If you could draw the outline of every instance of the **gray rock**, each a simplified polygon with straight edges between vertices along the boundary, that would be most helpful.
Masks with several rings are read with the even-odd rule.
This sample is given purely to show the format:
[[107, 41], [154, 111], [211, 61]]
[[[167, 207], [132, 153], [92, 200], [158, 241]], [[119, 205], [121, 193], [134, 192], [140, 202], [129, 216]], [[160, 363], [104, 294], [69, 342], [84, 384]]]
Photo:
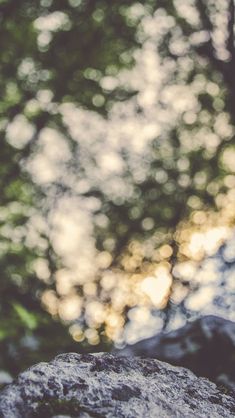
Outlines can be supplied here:
[[220, 418], [235, 417], [235, 400], [230, 396], [217, 388], [215, 384], [203, 378], [198, 378], [189, 370], [177, 367], [152, 359], [120, 357], [110, 354], [82, 355], [71, 353], [57, 356], [51, 363], [40, 363], [21, 373], [16, 381], [4, 388], [0, 394], [0, 417], [5, 418], [58, 417], [103, 418], [151, 418], [196, 418]]
[[183, 327], [168, 333], [162, 333], [147, 339], [140, 341], [135, 344], [126, 346], [124, 349], [119, 351], [119, 355], [136, 356], [140, 356], [156, 358], [174, 365], [186, 367], [193, 371], [196, 375], [206, 377], [215, 382], [235, 391], [235, 323], [231, 321], [218, 317], [209, 315], [188, 323]]

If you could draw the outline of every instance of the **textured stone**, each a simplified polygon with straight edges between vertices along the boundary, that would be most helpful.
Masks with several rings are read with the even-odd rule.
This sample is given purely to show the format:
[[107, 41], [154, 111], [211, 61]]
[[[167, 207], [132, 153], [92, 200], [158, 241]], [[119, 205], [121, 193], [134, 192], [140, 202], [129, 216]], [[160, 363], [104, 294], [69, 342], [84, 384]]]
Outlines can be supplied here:
[[193, 371], [196, 375], [206, 377], [214, 381], [218, 384], [222, 384], [231, 390], [235, 390], [235, 323], [231, 321], [218, 317], [209, 315], [188, 323], [183, 327], [168, 333], [162, 333], [134, 344], [126, 346], [123, 350], [119, 351], [120, 355], [149, 357], [168, 362], [174, 365], [186, 367]]
[[130, 357], [119, 357], [111, 354], [81, 355], [71, 353], [57, 356], [51, 363], [40, 363], [21, 373], [16, 381], [3, 389], [0, 395], [0, 417], [5, 418], [58, 417], [103, 418], [151, 418], [187, 418], [220, 418], [235, 417], [235, 402], [233, 398], [219, 389], [212, 383], [206, 379], [197, 377], [190, 371], [186, 369], [172, 366], [154, 359], [146, 359]]

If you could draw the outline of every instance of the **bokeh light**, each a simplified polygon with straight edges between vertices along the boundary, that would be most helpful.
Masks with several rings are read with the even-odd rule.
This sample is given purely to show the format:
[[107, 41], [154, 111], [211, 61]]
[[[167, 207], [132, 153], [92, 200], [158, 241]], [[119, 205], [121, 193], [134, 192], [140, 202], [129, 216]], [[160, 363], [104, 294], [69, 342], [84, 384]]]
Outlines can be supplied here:
[[[31, 149], [21, 161], [22, 171], [32, 179], [36, 189], [40, 189], [43, 197], [37, 209], [28, 208], [29, 219], [26, 226], [13, 227], [10, 221], [0, 229], [2, 237], [10, 239], [16, 253], [20, 241], [33, 251], [38, 248], [37, 258], [28, 267], [46, 287], [40, 294], [43, 305], [54, 318], [58, 318], [67, 326], [74, 341], [97, 345], [104, 335], [117, 343], [136, 340], [164, 328], [175, 328], [188, 317], [180, 316], [178, 306], [191, 312], [212, 312], [219, 288], [215, 254], [234, 233], [235, 214], [234, 123], [227, 104], [228, 99], [226, 86], [219, 71], [212, 71], [208, 58], [199, 51], [211, 41], [217, 59], [226, 64], [231, 58], [227, 45], [228, 35], [226, 28], [229, 18], [226, 1], [208, 2], [214, 27], [212, 32], [203, 28], [201, 12], [194, 1], [174, 0], [175, 15], [161, 6], [154, 11], [150, 4], [133, 3], [130, 7], [123, 5], [118, 9], [118, 19], [124, 19], [126, 28], [138, 27], [135, 33], [135, 48], [124, 47], [120, 40], [114, 46], [115, 52], [104, 66], [99, 56], [86, 56], [86, 38], [77, 53], [70, 45], [76, 25], [72, 13], [60, 10], [49, 11], [52, 2], [44, 0], [39, 3], [45, 10], [33, 23], [39, 59], [25, 56], [17, 62], [17, 77], [28, 93], [21, 108], [8, 120], [1, 120], [1, 131], [5, 130], [7, 143], [17, 150]], [[100, 5], [90, 15], [98, 34], [106, 18], [107, 10]], [[25, 209], [12, 203], [5, 210], [0, 207], [0, 220], [10, 219]], [[6, 85], [6, 99], [8, 103], [20, 96], [19, 86], [11, 80]], [[49, 251], [47, 238], [59, 260], [53, 270], [42, 251]], [[69, 7], [83, 9], [83, 0], [69, 0]], [[234, 258], [232, 243], [223, 256], [228, 260]], [[65, 36], [67, 44], [58, 46], [59, 36]], [[65, 86], [58, 82], [63, 71], [66, 78]], [[169, 308], [173, 309], [171, 320], [166, 320]], [[53, 61], [59, 58], [59, 64], [55, 71]], [[0, 249], [4, 252], [7, 244], [2, 241]], [[184, 22], [189, 35], [180, 23]], [[72, 69], [66, 66], [71, 59]], [[234, 314], [226, 311], [229, 318]], [[21, 281], [20, 274], [15, 280]]]

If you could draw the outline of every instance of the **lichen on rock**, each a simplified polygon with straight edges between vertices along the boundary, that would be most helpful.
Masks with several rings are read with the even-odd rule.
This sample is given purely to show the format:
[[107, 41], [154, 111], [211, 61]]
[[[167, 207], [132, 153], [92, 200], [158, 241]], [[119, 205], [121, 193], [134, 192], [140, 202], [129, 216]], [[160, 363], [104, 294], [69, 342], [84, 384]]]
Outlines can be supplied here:
[[219, 385], [235, 392], [235, 323], [229, 320], [213, 315], [208, 315], [188, 323], [183, 327], [167, 333], [162, 332], [152, 337], [127, 346], [124, 349], [117, 351], [117, 355], [140, 356], [155, 358], [177, 366], [185, 367], [191, 370], [198, 376], [206, 377], [213, 381]]
[[6, 387], [0, 394], [0, 417], [5, 418], [66, 417], [85, 418], [133, 418], [154, 417], [169, 418], [207, 418], [231, 418], [235, 416], [235, 402], [233, 398], [219, 390], [215, 385], [206, 379], [197, 377], [190, 371], [186, 369], [172, 366], [154, 359], [121, 357], [111, 354], [81, 355], [73, 353], [59, 355], [49, 363], [40, 363], [20, 374], [16, 381]]

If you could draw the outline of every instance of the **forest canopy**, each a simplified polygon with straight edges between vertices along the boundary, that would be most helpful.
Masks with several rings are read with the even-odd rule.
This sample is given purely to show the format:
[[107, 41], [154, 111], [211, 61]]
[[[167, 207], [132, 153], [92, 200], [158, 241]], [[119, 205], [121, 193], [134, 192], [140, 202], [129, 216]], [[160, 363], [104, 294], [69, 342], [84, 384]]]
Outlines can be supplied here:
[[196, 295], [202, 294], [206, 304], [211, 297], [204, 287], [208, 273], [194, 281], [195, 274], [203, 258], [212, 254], [229, 235], [234, 224], [235, 176], [234, 110], [235, 96], [234, 1], [179, 0], [138, 2], [121, 0], [42, 0], [38, 2], [1, 0], [0, 5], [0, 87], [2, 94], [0, 105], [1, 164], [0, 169], [0, 260], [1, 280], [0, 317], [1, 367], [14, 373], [34, 361], [46, 359], [60, 351], [97, 349], [150, 334], [153, 330], [168, 329], [174, 321], [181, 321], [200, 310]]

